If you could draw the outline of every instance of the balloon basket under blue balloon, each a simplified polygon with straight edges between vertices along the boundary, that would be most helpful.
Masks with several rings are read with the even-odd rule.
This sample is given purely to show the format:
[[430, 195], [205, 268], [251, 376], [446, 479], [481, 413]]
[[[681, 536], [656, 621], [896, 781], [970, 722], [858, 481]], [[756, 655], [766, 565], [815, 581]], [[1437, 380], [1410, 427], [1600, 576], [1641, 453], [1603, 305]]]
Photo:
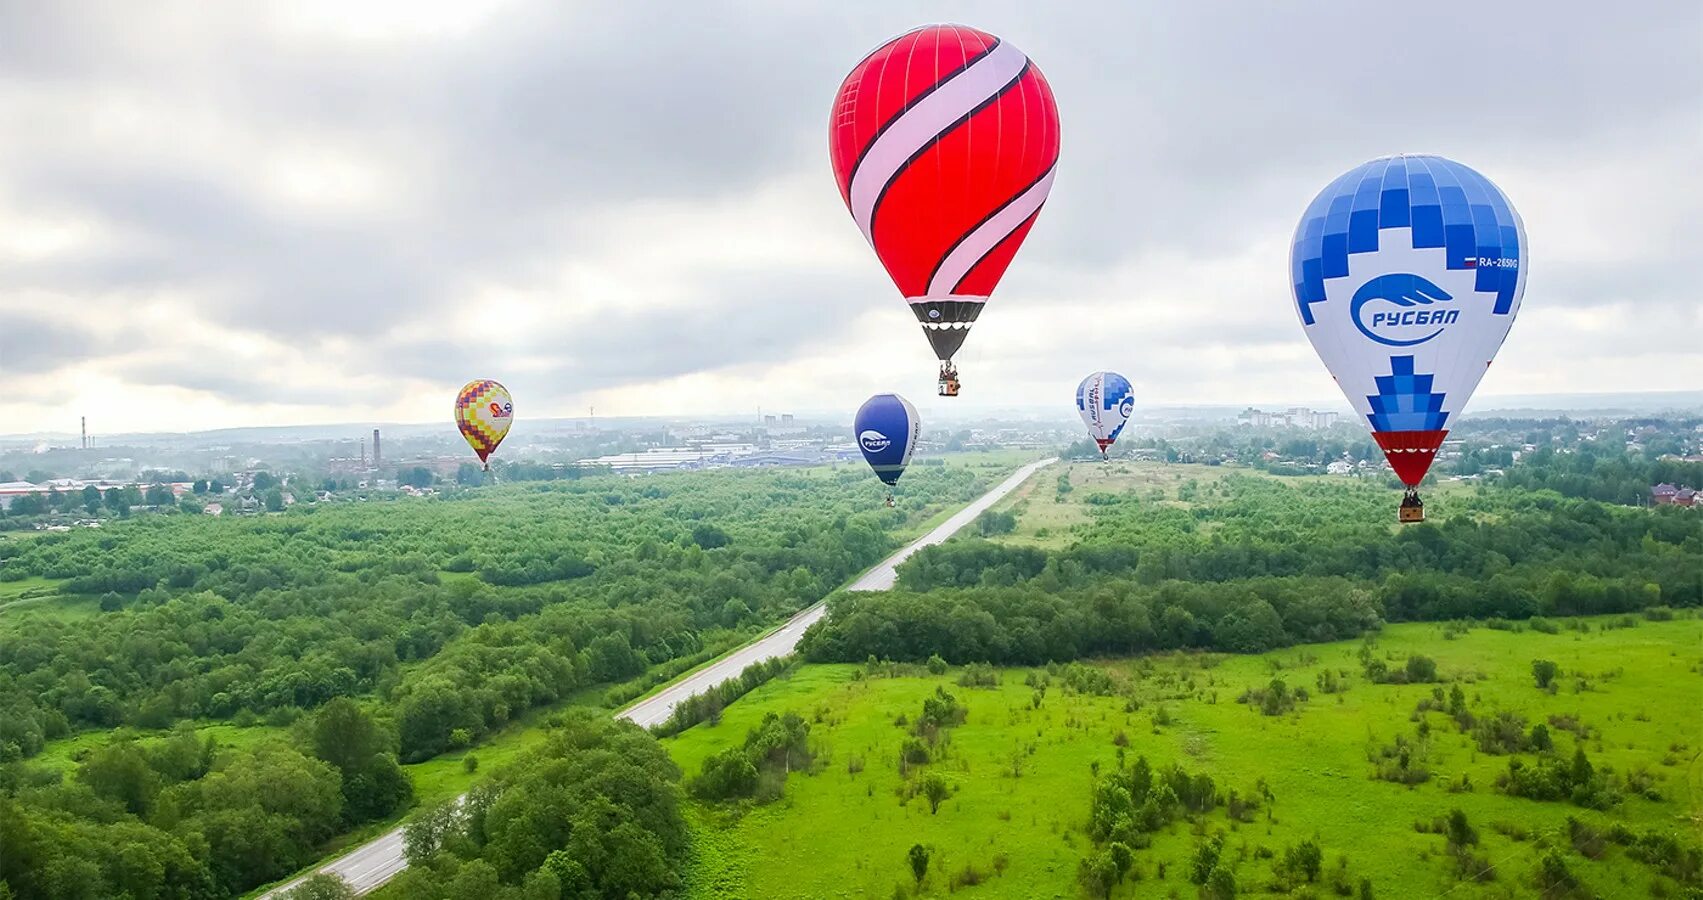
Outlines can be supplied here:
[[1424, 521], [1423, 503], [1416, 490], [1410, 488], [1405, 494], [1400, 506], [1398, 514], [1399, 523], [1415, 523]]

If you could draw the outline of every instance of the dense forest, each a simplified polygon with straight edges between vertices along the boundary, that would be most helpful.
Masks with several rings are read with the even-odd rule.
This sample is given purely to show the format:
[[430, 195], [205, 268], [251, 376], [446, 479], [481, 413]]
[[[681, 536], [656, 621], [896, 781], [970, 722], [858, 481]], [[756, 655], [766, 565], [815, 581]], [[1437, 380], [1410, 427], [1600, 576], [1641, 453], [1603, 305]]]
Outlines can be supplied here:
[[444, 804], [417, 817], [405, 830], [405, 847], [410, 867], [388, 887], [385, 896], [410, 900], [545, 900], [549, 898], [653, 897], [677, 887], [688, 835], [680, 809], [680, 772], [664, 750], [636, 725], [608, 720], [581, 710], [557, 716], [547, 744], [477, 786], [461, 804]]
[[[521, 713], [603, 685], [633, 681], [607, 698], [618, 701], [816, 600], [873, 563], [940, 508], [976, 497], [1004, 467], [921, 465], [907, 478], [902, 507], [888, 510], [866, 473], [852, 469], [599, 478], [485, 488], [436, 499], [301, 505], [281, 514], [239, 519], [184, 516], [141, 516], [103, 528], [0, 540], [0, 570], [7, 579], [49, 580], [63, 595], [24, 601], [0, 615], [0, 754], [7, 851], [0, 878], [22, 897], [222, 897], [287, 874], [312, 859], [326, 839], [362, 822], [384, 819], [409, 802], [408, 785], [397, 766], [472, 745]], [[291, 737], [239, 748], [199, 741], [189, 726], [210, 721], [276, 725]], [[118, 728], [118, 737], [63, 770], [29, 763], [50, 740]], [[362, 736], [328, 743], [314, 735], [336, 727]], [[151, 734], [178, 727], [168, 738], [127, 739], [122, 728]], [[665, 838], [665, 857], [677, 853], [677, 838]]]
[[315, 859], [321, 842], [357, 823], [385, 816], [408, 801], [411, 790], [394, 757], [394, 737], [354, 702], [340, 697], [299, 723], [291, 741], [270, 741], [250, 750], [225, 749], [185, 728], [159, 740], [118, 739], [86, 756], [67, 779], [56, 771], [9, 764], [0, 771], [0, 896], [59, 898], [223, 898], [288, 874]]
[[1620, 508], [1539, 491], [1490, 488], [1451, 496], [1456, 514], [1393, 532], [1388, 522], [1388, 494], [1361, 484], [1287, 481], [1233, 473], [1219, 480], [1184, 483], [1177, 498], [1101, 493], [1083, 498], [1093, 517], [1062, 550], [965, 538], [918, 553], [900, 569], [899, 590], [885, 594], [843, 594], [830, 599], [830, 615], [807, 634], [801, 648], [811, 660], [854, 662], [873, 656], [918, 662], [937, 652], [950, 662], [1033, 663], [1174, 648], [1209, 648], [1251, 653], [1293, 643], [1347, 638], [1386, 621], [1584, 615], [1703, 605], [1703, 533], [1694, 510]]

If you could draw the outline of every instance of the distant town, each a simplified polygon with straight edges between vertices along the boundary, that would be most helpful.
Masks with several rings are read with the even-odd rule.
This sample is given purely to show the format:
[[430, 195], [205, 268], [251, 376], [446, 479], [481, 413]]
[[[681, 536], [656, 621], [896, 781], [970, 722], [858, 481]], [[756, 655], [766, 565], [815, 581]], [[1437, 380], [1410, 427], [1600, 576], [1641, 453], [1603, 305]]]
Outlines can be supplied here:
[[[419, 496], [502, 481], [576, 478], [602, 473], [636, 476], [672, 471], [862, 464], [847, 425], [785, 413], [759, 414], [747, 420], [569, 419], [536, 421], [509, 437], [485, 473], [452, 427], [427, 425], [256, 429], [181, 435], [123, 435], [106, 445], [83, 430], [72, 442], [0, 438], [0, 509], [7, 527], [97, 527], [106, 519], [139, 511], [168, 509], [214, 516], [263, 514], [306, 503], [389, 494]], [[1272, 411], [1248, 406], [1240, 411], [1150, 410], [1138, 412], [1112, 450], [1111, 458], [1248, 467], [1281, 475], [1392, 478], [1384, 457], [1359, 423], [1336, 411], [1294, 406]], [[1686, 463], [1703, 462], [1703, 415], [1660, 417], [1604, 414], [1585, 417], [1466, 417], [1443, 444], [1433, 478], [1454, 482], [1499, 478], [1533, 454], [1622, 453]], [[1097, 458], [1098, 452], [1070, 417], [989, 417], [924, 431], [918, 456], [1001, 451], [1054, 452], [1081, 459]], [[1628, 487], [1610, 500], [1635, 505], [1701, 506], [1697, 484], [1661, 481]]]

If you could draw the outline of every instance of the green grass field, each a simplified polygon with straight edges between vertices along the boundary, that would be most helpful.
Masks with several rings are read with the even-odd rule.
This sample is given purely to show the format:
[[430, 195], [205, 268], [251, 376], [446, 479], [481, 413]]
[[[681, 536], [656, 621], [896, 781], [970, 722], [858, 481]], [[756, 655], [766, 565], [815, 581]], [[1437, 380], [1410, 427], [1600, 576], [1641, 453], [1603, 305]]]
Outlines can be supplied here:
[[[1445, 683], [1458, 679], [1478, 717], [1507, 709], [1535, 722], [1573, 714], [1591, 730], [1583, 745], [1596, 766], [1623, 774], [1642, 767], [1654, 775], [1660, 802], [1630, 795], [1607, 813], [1507, 796], [1494, 787], [1509, 758], [1482, 753], [1444, 712], [1414, 713], [1437, 685], [1370, 684], [1361, 676], [1358, 641], [1296, 647], [1258, 656], [1184, 655], [1101, 662], [1141, 705], [1126, 713], [1126, 697], [1069, 694], [1056, 677], [1037, 711], [1023, 669], [1005, 670], [999, 689], [959, 688], [956, 669], [943, 676], [863, 677], [856, 666], [810, 666], [762, 687], [728, 709], [719, 726], [698, 726], [664, 743], [690, 777], [708, 754], [741, 741], [766, 712], [796, 711], [810, 721], [817, 762], [810, 774], [790, 777], [783, 798], [766, 805], [688, 803], [696, 843], [689, 881], [691, 897], [882, 897], [911, 892], [906, 852], [916, 842], [934, 848], [923, 895], [945, 895], [968, 864], [988, 876], [979, 886], [957, 889], [988, 897], [1075, 897], [1077, 864], [1092, 848], [1086, 833], [1093, 765], [1117, 767], [1116, 735], [1128, 737], [1127, 760], [1145, 754], [1157, 770], [1175, 762], [1246, 794], [1263, 778], [1275, 800], [1250, 823], [1232, 823], [1221, 806], [1195, 826], [1179, 820], [1136, 855], [1141, 882], [1119, 886], [1116, 897], [1196, 896], [1186, 865], [1202, 833], [1222, 830], [1244, 895], [1274, 883], [1274, 860], [1259, 855], [1314, 837], [1324, 849], [1327, 873], [1346, 854], [1351, 879], [1370, 878], [1378, 897], [1537, 896], [1532, 877], [1542, 846], [1561, 847], [1572, 872], [1599, 897], [1649, 896], [1654, 882], [1676, 887], [1614, 845], [1597, 861], [1572, 851], [1566, 820], [1678, 832], [1692, 846], [1698, 841], [1703, 780], [1701, 710], [1703, 706], [1703, 621], [1688, 618], [1612, 629], [1513, 632], [1479, 628], [1448, 640], [1441, 624], [1392, 625], [1376, 638], [1375, 653], [1399, 667], [1411, 653], [1432, 656]], [[944, 684], [969, 708], [968, 722], [951, 731], [948, 757], [923, 768], [943, 773], [956, 789], [935, 816], [921, 798], [908, 800], [896, 757], [908, 731], [894, 723], [902, 715], [915, 719], [923, 699]], [[1476, 853], [1495, 864], [1494, 879], [1483, 883], [1457, 881], [1442, 837], [1414, 829], [1455, 808], [1463, 809], [1483, 840]], [[1369, 751], [1415, 733], [1420, 718], [1429, 721], [1431, 781], [1411, 788], [1373, 779]], [[1314, 693], [1289, 714], [1268, 717], [1236, 697], [1277, 677]], [[1529, 665], [1535, 657], [1555, 660], [1564, 672], [1553, 696], [1536, 688]], [[1326, 669], [1348, 671], [1346, 693], [1316, 692], [1314, 679]], [[1577, 737], [1556, 728], [1556, 751], [1571, 757]], [[1452, 793], [1446, 785], [1465, 774], [1472, 790]]]
[[[1227, 471], [1246, 472], [1256, 471], [1189, 464], [1169, 464], [1140, 461], [1112, 462], [1061, 462], [1036, 475], [996, 506], [996, 510], [1017, 512], [1019, 520], [1017, 531], [998, 539], [1006, 542], [1030, 544], [1056, 549], [1070, 544], [1072, 528], [1090, 522], [1092, 508], [1086, 500], [1096, 492], [1167, 498], [1172, 504], [1186, 506], [1186, 502], [1176, 500], [1178, 488], [1190, 479], [1204, 481], [1220, 479]], [[1069, 493], [1059, 494], [1057, 488], [1060, 477], [1067, 477], [1072, 488]]]
[[[71, 769], [88, 753], [120, 738], [157, 739], [170, 736], [171, 730], [144, 730], [127, 728], [116, 731], [86, 731], [71, 736], [48, 741], [40, 753], [30, 759], [30, 765], [60, 770], [69, 776]], [[197, 724], [195, 731], [200, 739], [213, 738], [220, 746], [241, 749], [251, 748], [269, 739], [285, 737], [288, 729], [265, 725], [241, 726], [226, 722]]]
[[[1297, 486], [1322, 484], [1388, 494], [1389, 520], [1393, 529], [1400, 492], [1379, 487], [1375, 479], [1319, 475], [1280, 476], [1243, 466], [1215, 466], [1135, 460], [1061, 462], [1033, 478], [994, 508], [999, 511], [1012, 511], [1019, 516], [1015, 532], [992, 539], [1005, 543], [1032, 545], [1055, 550], [1069, 546], [1093, 520], [1095, 508], [1091, 499], [1097, 495], [1131, 496], [1162, 506], [1189, 510], [1199, 504], [1184, 497], [1191, 482], [1195, 491], [1234, 475], [1269, 478]], [[1475, 488], [1465, 482], [1447, 482], [1425, 488], [1429, 515], [1433, 520], [1448, 517], [1451, 498], [1469, 494]], [[1198, 524], [1201, 533], [1210, 533], [1219, 523], [1209, 519]], [[1067, 478], [1072, 490], [1061, 494], [1058, 487], [1060, 477]]]

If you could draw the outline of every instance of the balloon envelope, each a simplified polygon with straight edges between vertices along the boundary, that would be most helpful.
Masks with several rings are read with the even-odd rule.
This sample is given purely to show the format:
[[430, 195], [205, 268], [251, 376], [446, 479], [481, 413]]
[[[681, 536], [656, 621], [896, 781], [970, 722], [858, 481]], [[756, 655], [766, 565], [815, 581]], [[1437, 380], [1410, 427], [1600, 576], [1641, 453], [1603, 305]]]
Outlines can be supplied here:
[[1077, 388], [1076, 403], [1081, 418], [1103, 454], [1117, 438], [1133, 411], [1133, 391], [1130, 382], [1120, 374], [1102, 371], [1094, 373], [1085, 378]]
[[858, 411], [854, 420], [854, 433], [863, 456], [879, 478], [890, 486], [896, 484], [909, 462], [920, 432], [920, 421], [913, 406], [901, 396], [894, 394], [878, 394], [866, 401]]
[[964, 26], [932, 25], [912, 30], [875, 49], [849, 73], [835, 98], [830, 126], [830, 155], [842, 197], [857, 224], [915, 314], [941, 361], [956, 352], [1032, 225], [1050, 191], [1059, 151], [1059, 117], [1050, 87], [1039, 71], [1018, 48], [988, 33]]
[[1470, 397], [1505, 338], [1520, 307], [1525, 281], [1525, 238], [1522, 221], [1503, 193], [1483, 175], [1461, 164], [1437, 156], [1405, 155], [1375, 159], [1342, 175], [1313, 200], [1294, 235], [1291, 278], [1298, 313], [1308, 338], [1356, 411], [1364, 418], [1401, 480], [1412, 487], [1423, 479], [1452, 421]]
[[482, 379], [469, 382], [458, 392], [454, 414], [459, 430], [482, 462], [488, 461], [489, 455], [495, 451], [508, 432], [513, 419], [513, 406], [509, 391], [498, 382]]

